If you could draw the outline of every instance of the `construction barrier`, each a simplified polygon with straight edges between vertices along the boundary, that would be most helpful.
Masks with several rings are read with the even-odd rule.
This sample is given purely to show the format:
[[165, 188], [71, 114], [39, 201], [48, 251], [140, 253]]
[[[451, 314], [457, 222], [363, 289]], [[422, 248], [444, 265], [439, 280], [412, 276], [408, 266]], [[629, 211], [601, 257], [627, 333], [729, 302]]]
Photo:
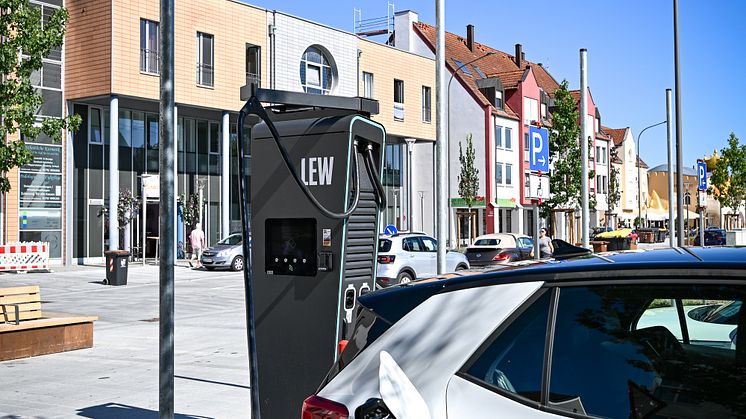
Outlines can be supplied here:
[[0, 245], [0, 271], [16, 271], [39, 270], [49, 270], [49, 243], [45, 242], [21, 242], [3, 245]]

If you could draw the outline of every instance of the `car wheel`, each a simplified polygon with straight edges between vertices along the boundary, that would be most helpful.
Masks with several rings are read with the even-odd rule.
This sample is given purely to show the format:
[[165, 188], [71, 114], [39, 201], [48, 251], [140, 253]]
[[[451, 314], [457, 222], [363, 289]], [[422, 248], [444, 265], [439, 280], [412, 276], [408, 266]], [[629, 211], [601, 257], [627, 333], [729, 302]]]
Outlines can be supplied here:
[[467, 269], [465, 265], [458, 265], [455, 270], [456, 272], [465, 270]]
[[399, 284], [403, 284], [410, 283], [413, 279], [412, 275], [409, 273], [405, 271], [406, 272], [401, 272], [397, 277], [397, 281]]
[[244, 265], [244, 260], [242, 256], [236, 256], [233, 260], [231, 264], [231, 270], [236, 271], [244, 270], [243, 269]]

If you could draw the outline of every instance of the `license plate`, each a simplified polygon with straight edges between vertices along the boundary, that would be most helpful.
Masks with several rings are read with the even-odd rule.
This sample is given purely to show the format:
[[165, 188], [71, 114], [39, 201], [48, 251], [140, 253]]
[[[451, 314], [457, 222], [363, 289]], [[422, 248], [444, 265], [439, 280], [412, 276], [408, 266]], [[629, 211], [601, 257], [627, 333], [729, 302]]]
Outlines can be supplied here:
[[211, 258], [203, 258], [203, 263], [213, 263], [213, 259]]

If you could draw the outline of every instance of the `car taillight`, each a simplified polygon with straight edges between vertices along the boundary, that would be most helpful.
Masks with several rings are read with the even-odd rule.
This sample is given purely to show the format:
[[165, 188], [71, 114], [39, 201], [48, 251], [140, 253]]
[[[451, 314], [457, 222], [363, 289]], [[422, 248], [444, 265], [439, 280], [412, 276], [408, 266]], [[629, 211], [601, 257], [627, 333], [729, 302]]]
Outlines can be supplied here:
[[395, 260], [395, 256], [393, 255], [382, 255], [378, 256], [378, 263], [386, 264], [393, 263]]
[[505, 261], [509, 259], [510, 258], [510, 254], [508, 253], [499, 253], [493, 257], [493, 261]]
[[336, 402], [313, 395], [312, 395], [303, 402], [302, 414], [301, 419], [349, 419], [349, 412], [345, 406]]

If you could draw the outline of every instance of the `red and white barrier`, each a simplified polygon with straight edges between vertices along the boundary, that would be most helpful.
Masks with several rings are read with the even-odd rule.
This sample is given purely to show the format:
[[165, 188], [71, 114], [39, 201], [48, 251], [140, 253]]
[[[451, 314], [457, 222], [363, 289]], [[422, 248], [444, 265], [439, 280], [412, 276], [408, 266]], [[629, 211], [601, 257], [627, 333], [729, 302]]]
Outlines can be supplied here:
[[21, 242], [3, 245], [0, 245], [0, 271], [16, 271], [39, 270], [49, 270], [49, 244], [46, 242]]

